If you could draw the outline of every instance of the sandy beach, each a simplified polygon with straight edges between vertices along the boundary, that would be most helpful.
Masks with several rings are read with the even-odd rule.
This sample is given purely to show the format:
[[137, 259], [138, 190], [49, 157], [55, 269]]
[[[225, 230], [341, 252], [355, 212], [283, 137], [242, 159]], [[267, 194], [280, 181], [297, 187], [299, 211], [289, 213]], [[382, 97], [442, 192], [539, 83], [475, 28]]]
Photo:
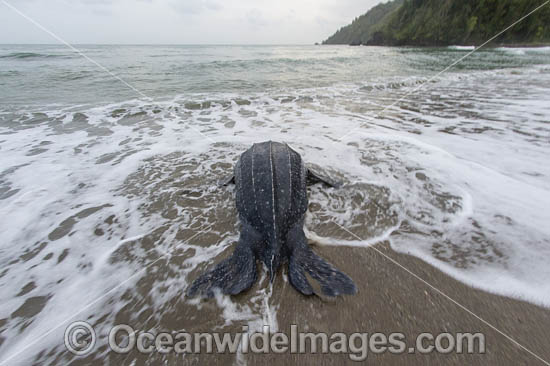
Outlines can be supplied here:
[[[497, 331], [383, 256], [372, 248], [364, 248], [315, 246], [316, 251], [347, 272], [356, 281], [359, 290], [357, 295], [328, 300], [313, 296], [307, 297], [300, 294], [284, 281], [281, 274], [276, 278], [270, 303], [278, 304], [278, 331], [290, 334], [290, 325], [295, 323], [302, 332], [384, 333], [400, 332], [405, 334], [407, 347], [412, 346], [417, 335], [426, 331], [436, 335], [443, 332], [481, 333], [485, 335], [486, 352], [482, 354], [433, 353], [427, 354], [412, 353], [394, 354], [387, 351], [381, 354], [368, 352], [366, 364], [405, 365], [545, 365], [542, 361]], [[415, 257], [395, 252], [386, 243], [377, 244], [376, 248], [514, 340], [545, 360], [550, 359], [550, 341], [547, 333], [550, 325], [550, 310], [529, 303], [495, 295], [475, 289], [453, 279]], [[137, 352], [121, 355], [110, 352], [108, 358], [113, 363], [135, 361], [135, 365], [150, 365], [162, 360], [175, 364], [190, 365], [217, 364], [282, 365], [295, 364], [308, 365], [359, 364], [349, 358], [349, 354], [292, 354], [288, 352], [280, 354], [254, 354], [240, 355], [222, 354], [176, 355], [144, 355]], [[197, 311], [181, 302], [176, 302], [163, 317], [163, 327], [175, 330], [181, 327], [192, 332], [212, 332], [213, 320], [219, 311], [214, 300], [205, 300], [202, 309]], [[254, 285], [251, 290], [237, 298], [239, 303], [245, 303], [265, 286], [265, 282]], [[92, 357], [80, 359], [69, 357], [74, 365], [85, 365], [100, 361]], [[240, 332], [243, 323], [216, 329], [225, 332]], [[143, 322], [142, 329], [147, 329], [147, 322]], [[129, 321], [120, 317], [119, 322]]]

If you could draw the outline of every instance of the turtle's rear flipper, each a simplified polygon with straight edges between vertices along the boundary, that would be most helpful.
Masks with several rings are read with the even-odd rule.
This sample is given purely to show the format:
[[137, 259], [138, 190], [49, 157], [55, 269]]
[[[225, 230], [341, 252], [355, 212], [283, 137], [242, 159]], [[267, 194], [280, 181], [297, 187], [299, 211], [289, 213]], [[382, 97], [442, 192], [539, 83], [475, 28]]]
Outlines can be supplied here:
[[305, 240], [305, 235], [302, 240], [300, 236], [296, 239], [301, 241], [294, 243], [293, 251], [290, 257], [289, 266], [289, 276], [291, 284], [304, 295], [313, 295], [314, 291], [307, 277], [310, 277], [319, 283], [323, 294], [329, 296], [335, 296], [347, 294], [354, 294], [358, 291], [352, 279], [337, 269], [313, 252]]
[[251, 245], [246, 240], [251, 238], [250, 235], [242, 235], [247, 231], [242, 231], [240, 239], [232, 255], [216, 265], [214, 269], [199, 276], [187, 290], [187, 295], [191, 297], [199, 294], [206, 297], [213, 297], [215, 289], [219, 289], [224, 294], [231, 295], [235, 295], [250, 288], [256, 280], [257, 276], [256, 259], [253, 253]]

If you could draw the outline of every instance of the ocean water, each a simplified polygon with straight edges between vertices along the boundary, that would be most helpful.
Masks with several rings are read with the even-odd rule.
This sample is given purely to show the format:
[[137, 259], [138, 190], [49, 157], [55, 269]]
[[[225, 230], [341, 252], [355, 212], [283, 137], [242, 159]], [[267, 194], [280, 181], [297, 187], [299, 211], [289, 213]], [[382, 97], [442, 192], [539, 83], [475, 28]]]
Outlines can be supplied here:
[[[288, 142], [311, 165], [345, 184], [339, 190], [311, 186], [306, 229], [325, 245], [368, 246], [388, 239], [393, 249], [416, 256], [463, 282], [491, 292], [550, 307], [550, 75], [550, 48], [494, 49], [478, 51], [448, 72], [432, 77], [472, 49], [461, 47], [433, 49], [331, 46], [78, 46], [80, 50], [131, 85], [133, 89], [64, 46], [0, 46], [0, 290], [0, 362], [11, 364], [60, 364], [74, 360], [62, 346], [63, 331], [70, 321], [86, 320], [94, 325], [104, 342], [111, 324], [127, 321], [144, 329], [223, 329], [236, 324], [277, 326], [277, 306], [263, 273], [259, 289], [237, 299], [221, 296], [206, 304], [183, 295], [190, 281], [229, 251], [239, 235], [233, 188], [218, 188], [217, 182], [229, 175], [239, 154], [255, 142], [270, 140]], [[100, 360], [107, 350], [100, 347], [90, 358]], [[338, 224], [358, 235], [361, 241], [342, 230]]]

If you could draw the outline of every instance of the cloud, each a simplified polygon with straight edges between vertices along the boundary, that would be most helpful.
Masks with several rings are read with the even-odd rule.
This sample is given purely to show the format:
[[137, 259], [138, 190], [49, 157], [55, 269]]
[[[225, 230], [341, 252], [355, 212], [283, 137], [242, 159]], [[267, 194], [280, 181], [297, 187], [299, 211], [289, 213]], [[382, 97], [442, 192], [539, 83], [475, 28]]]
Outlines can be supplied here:
[[222, 7], [221, 4], [215, 1], [211, 0], [183, 0], [185, 1], [177, 0], [171, 0], [170, 3], [173, 8], [180, 13], [186, 15], [195, 15], [200, 14], [207, 11], [217, 11], [223, 8]]
[[[219, 0], [7, 0], [26, 14], [71, 43], [156, 43], [263, 44], [311, 44], [325, 39], [335, 31], [366, 11], [381, 0], [304, 0], [236, 0], [223, 3]], [[52, 43], [56, 41], [0, 3], [0, 43]]]
[[251, 27], [256, 29], [259, 28], [266, 26], [268, 23], [267, 19], [264, 17], [263, 13], [259, 9], [255, 8], [248, 11], [245, 16], [246, 20]]

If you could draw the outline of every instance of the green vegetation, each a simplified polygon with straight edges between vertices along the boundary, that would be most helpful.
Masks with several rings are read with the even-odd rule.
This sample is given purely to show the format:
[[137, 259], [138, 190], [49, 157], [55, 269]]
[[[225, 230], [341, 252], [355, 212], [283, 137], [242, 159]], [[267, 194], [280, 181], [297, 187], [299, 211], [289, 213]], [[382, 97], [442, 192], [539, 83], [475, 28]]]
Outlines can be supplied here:
[[396, 0], [380, 4], [374, 7], [365, 14], [355, 18], [351, 24], [343, 27], [325, 41], [322, 44], [366, 44], [371, 38], [373, 29], [378, 25], [384, 21], [386, 16], [398, 9], [399, 6], [403, 4], [404, 0]]
[[[546, 1], [544, 0], [394, 0], [387, 3], [377, 5], [365, 14], [357, 18], [349, 25], [342, 28], [322, 44], [346, 44], [435, 46], [456, 45], [478, 45], [495, 35]], [[500, 36], [495, 42], [499, 44], [535, 44], [550, 43], [550, 4], [548, 4]]]

